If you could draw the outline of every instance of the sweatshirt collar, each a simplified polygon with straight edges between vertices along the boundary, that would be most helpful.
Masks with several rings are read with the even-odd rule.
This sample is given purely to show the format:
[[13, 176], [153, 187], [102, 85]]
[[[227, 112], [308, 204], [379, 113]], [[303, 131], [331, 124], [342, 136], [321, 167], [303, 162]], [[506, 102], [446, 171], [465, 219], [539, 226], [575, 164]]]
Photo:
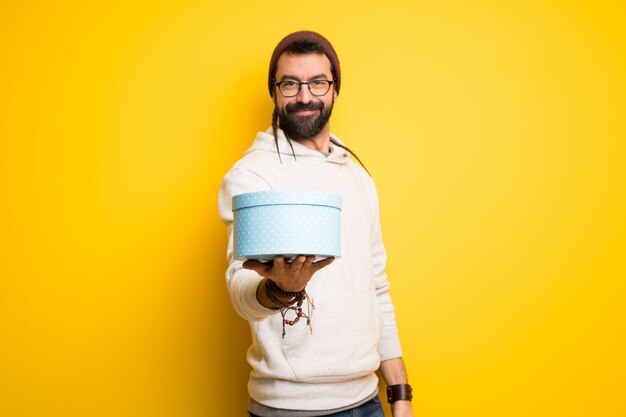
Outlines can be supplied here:
[[[349, 155], [347, 151], [331, 142], [330, 145], [330, 153], [327, 155], [320, 151], [314, 150], [294, 140], [290, 141], [293, 147], [293, 152], [282, 129], [277, 129], [277, 133], [279, 149], [282, 157], [293, 157], [292, 153], [295, 153], [296, 158], [304, 157], [317, 158], [325, 160], [325, 162], [343, 164], [347, 163], [349, 159]], [[252, 146], [248, 151], [261, 150], [276, 153], [276, 146], [271, 126], [266, 132], [258, 132]], [[330, 136], [333, 140], [343, 145], [340, 139], [331, 133]]]

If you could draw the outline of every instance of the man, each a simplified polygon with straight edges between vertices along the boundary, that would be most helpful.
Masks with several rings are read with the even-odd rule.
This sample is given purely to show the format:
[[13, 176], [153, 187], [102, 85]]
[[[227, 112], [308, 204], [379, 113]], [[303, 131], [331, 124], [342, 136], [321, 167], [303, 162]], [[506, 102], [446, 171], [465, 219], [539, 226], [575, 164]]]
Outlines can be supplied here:
[[[380, 371], [386, 383], [394, 417], [411, 416], [411, 389], [407, 381], [385, 269], [386, 255], [381, 236], [377, 194], [369, 173], [349, 158], [349, 150], [330, 131], [329, 119], [341, 85], [340, 65], [335, 51], [327, 39], [314, 32], [302, 31], [288, 35], [276, 47], [270, 62], [269, 91], [275, 105], [272, 128], [258, 134], [252, 146], [224, 177], [219, 194], [220, 215], [229, 229], [227, 284], [235, 311], [250, 322], [253, 341], [247, 356], [252, 369], [248, 386], [250, 416], [274, 417], [345, 416], [383, 416], [377, 389], [376, 370]], [[316, 261], [314, 256], [299, 256], [289, 262], [278, 255], [271, 264], [250, 260], [242, 263], [233, 259], [232, 197], [243, 193], [264, 190], [304, 190], [333, 192], [342, 195], [342, 257]], [[294, 323], [295, 303], [305, 301], [314, 309], [309, 327], [304, 319]], [[291, 320], [281, 314], [292, 313]], [[305, 305], [302, 312], [310, 311]]]

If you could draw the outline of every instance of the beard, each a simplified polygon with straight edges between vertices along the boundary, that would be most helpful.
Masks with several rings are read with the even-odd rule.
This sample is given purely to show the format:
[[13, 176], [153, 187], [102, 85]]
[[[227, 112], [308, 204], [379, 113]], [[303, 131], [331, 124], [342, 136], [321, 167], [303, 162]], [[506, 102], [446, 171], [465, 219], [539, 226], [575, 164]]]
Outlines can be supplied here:
[[[278, 110], [279, 118], [279, 125], [287, 137], [297, 140], [302, 139], [309, 139], [319, 134], [328, 122], [332, 113], [334, 98], [329, 107], [325, 107], [324, 102], [297, 103], [289, 103], [283, 108]], [[319, 111], [319, 115], [297, 116], [295, 112], [307, 110]]]

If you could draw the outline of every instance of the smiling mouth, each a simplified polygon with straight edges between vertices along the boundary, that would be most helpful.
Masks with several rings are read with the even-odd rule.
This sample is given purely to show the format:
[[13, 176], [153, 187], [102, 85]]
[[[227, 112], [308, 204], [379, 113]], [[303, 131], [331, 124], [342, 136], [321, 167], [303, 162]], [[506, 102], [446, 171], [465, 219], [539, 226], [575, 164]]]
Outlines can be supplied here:
[[314, 114], [318, 111], [316, 110], [300, 110], [302, 111], [297, 111], [293, 113], [297, 115], [300, 116], [309, 116]]

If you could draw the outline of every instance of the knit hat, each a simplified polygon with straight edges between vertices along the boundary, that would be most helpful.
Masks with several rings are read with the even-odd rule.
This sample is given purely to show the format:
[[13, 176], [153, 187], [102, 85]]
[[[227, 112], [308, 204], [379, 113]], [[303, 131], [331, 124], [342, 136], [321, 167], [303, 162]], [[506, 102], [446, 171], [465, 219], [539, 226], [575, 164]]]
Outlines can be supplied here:
[[332, 73], [334, 80], [335, 91], [339, 94], [341, 79], [340, 64], [336, 52], [328, 40], [318, 33], [310, 31], [299, 31], [288, 35], [280, 41], [274, 50], [270, 62], [269, 69], [268, 84], [270, 95], [273, 97], [275, 82], [274, 77], [278, 60], [288, 47], [300, 40], [310, 40], [319, 43], [332, 66]]

